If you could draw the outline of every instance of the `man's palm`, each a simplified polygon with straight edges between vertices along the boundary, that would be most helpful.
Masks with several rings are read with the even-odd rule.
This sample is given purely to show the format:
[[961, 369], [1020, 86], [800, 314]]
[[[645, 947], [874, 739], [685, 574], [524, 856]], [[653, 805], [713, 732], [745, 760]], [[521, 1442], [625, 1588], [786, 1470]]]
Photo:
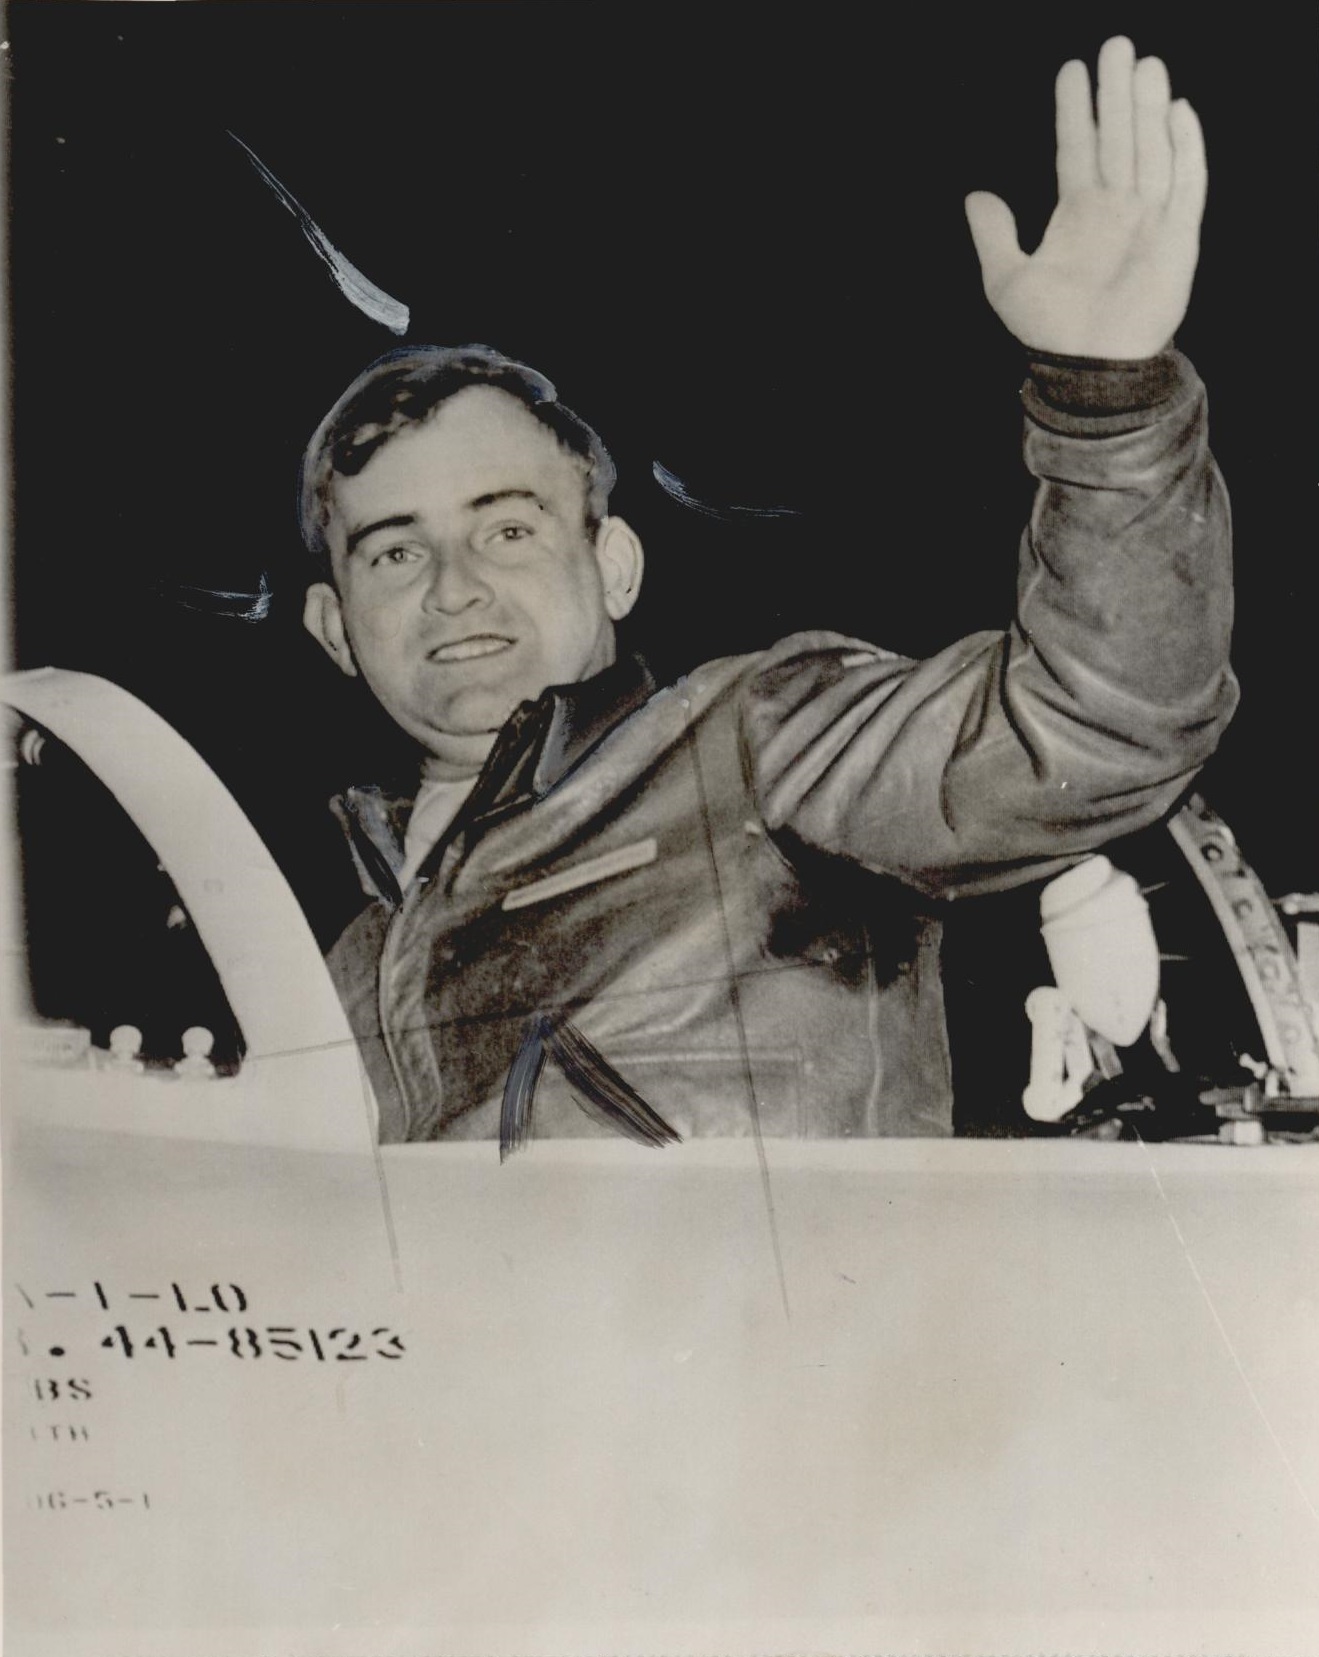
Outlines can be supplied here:
[[1089, 76], [1079, 61], [1065, 65], [1057, 80], [1058, 204], [1038, 249], [1029, 257], [1019, 249], [1012, 213], [998, 197], [977, 192], [967, 199], [967, 214], [988, 298], [1004, 323], [1026, 346], [1065, 355], [1131, 360], [1155, 354], [1167, 344], [1185, 314], [1195, 268], [1206, 181], [1203, 143], [1197, 119], [1186, 102], [1170, 103], [1166, 70], [1156, 58], [1136, 64], [1130, 42], [1119, 38], [1106, 43], [1099, 60], [1098, 121], [1091, 114]]

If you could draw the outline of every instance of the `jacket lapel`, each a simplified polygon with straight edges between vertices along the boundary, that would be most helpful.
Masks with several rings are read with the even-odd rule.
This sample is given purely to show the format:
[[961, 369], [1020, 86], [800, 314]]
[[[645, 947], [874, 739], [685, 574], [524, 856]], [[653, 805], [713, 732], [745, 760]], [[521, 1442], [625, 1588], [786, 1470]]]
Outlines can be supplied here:
[[[655, 682], [640, 658], [628, 654], [593, 678], [574, 685], [548, 688], [536, 702], [523, 702], [502, 728], [474, 788], [444, 837], [447, 842], [462, 830], [483, 828], [544, 798], [616, 726], [655, 694]], [[331, 802], [331, 808], [345, 829], [362, 884], [368, 895], [397, 903], [401, 897], [397, 877], [403, 861], [402, 841], [413, 799], [374, 785], [350, 788]]]

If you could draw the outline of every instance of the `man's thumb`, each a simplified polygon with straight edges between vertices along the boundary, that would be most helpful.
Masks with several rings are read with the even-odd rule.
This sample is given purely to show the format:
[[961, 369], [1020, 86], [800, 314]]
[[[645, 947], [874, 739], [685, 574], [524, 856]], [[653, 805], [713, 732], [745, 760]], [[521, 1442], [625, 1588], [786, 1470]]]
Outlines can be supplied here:
[[987, 291], [995, 288], [1010, 269], [1025, 257], [1019, 246], [1015, 219], [1007, 204], [1000, 198], [990, 193], [977, 191], [968, 195], [965, 201], [965, 211], [969, 228], [981, 266], [982, 278]]

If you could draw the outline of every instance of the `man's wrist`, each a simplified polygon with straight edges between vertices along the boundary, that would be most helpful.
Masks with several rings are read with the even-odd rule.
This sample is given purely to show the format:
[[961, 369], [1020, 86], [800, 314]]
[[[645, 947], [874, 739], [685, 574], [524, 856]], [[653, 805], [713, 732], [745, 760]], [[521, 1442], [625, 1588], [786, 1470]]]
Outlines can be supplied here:
[[1129, 415], [1152, 410], [1172, 399], [1185, 382], [1187, 365], [1179, 353], [1170, 348], [1152, 357], [1136, 360], [1112, 360], [1063, 356], [1032, 350], [1029, 357], [1029, 377], [1024, 393], [1028, 404], [1037, 402], [1050, 411], [1082, 419]]

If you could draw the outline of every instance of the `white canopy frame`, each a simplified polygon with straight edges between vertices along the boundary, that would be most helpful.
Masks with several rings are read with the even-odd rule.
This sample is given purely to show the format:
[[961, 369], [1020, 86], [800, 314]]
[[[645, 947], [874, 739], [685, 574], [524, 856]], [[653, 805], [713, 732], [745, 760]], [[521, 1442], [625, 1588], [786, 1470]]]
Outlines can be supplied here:
[[[317, 1077], [326, 1119], [317, 1125], [303, 1085], [294, 1085], [289, 1093], [303, 1096], [295, 1113], [313, 1142], [361, 1143], [373, 1141], [378, 1114], [348, 1022], [310, 926], [289, 885], [245, 813], [215, 772], [169, 723], [122, 687], [95, 675], [46, 666], [0, 678], [0, 700], [70, 748], [117, 799], [151, 846], [173, 882], [217, 972], [246, 1043], [243, 1071], [231, 1080], [203, 1083], [218, 1106], [223, 1095], [260, 1093], [269, 1109], [280, 1105], [269, 1084], [278, 1075], [287, 1089], [294, 1064], [301, 1064], [300, 1077]], [[283, 1143], [305, 1137], [299, 1128], [285, 1134], [272, 1124]], [[146, 1078], [135, 1090], [139, 1095], [162, 1084]]]

